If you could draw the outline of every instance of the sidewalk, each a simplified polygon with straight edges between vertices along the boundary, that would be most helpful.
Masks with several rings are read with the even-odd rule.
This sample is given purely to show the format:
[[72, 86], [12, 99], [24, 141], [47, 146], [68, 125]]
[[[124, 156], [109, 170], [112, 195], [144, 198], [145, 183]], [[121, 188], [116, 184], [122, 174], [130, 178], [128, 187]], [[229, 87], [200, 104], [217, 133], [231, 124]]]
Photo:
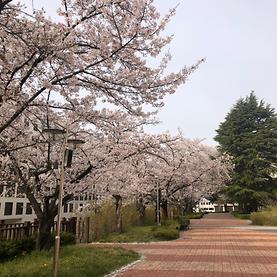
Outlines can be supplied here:
[[192, 220], [191, 230], [184, 232], [181, 238], [177, 241], [146, 244], [134, 244], [125, 247], [141, 253], [145, 258], [143, 261], [118, 276], [131, 277], [206, 277], [270, 277], [277, 276], [277, 233], [249, 230], [247, 230], [249, 222], [245, 220], [239, 220], [228, 214], [211, 214], [200, 220]]

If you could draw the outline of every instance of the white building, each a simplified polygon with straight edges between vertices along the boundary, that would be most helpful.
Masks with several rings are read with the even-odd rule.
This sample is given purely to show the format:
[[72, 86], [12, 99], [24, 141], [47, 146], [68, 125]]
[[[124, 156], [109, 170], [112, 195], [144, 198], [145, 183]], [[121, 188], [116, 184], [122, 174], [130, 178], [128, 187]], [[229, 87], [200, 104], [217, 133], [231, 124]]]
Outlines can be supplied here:
[[[25, 195], [17, 192], [17, 188], [4, 185], [0, 186], [0, 221], [3, 221], [8, 224], [23, 223], [27, 221], [32, 222], [37, 218], [35, 213], [30, 204], [29, 201]], [[97, 202], [101, 199], [101, 195], [96, 195], [92, 193], [83, 193], [80, 195], [75, 195], [73, 200], [64, 205], [62, 217], [67, 218], [76, 217], [77, 213], [82, 211], [84, 207]]]
[[194, 209], [195, 212], [209, 212], [207, 213], [214, 212], [227, 212], [238, 211], [238, 205], [237, 203], [231, 204], [232, 203], [222, 204], [212, 203], [212, 202], [204, 197], [201, 197], [199, 201], [197, 203]]

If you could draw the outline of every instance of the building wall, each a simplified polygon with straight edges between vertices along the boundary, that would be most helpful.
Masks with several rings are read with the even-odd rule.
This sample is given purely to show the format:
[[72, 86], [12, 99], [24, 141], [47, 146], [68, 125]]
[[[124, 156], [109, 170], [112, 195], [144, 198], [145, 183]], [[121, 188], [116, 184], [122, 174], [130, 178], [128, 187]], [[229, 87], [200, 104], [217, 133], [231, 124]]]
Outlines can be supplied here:
[[[5, 220], [6, 224], [18, 223], [22, 223], [28, 221], [33, 222], [37, 217], [29, 202], [27, 198], [1, 197], [0, 200], [0, 220]], [[83, 207], [90, 203], [90, 201], [78, 200], [73, 200], [64, 205], [63, 210], [62, 217], [68, 218], [76, 216], [77, 213], [81, 211]]]
[[[16, 188], [11, 190], [6, 188], [7, 187], [2, 187], [1, 195], [0, 200], [0, 221], [4, 220], [6, 224], [21, 223], [28, 221], [33, 222], [37, 217], [28, 200], [24, 194], [18, 194]], [[98, 204], [99, 201], [101, 201], [102, 196], [93, 194], [85, 194], [75, 196], [74, 199], [63, 206], [63, 210], [62, 217], [69, 218], [76, 216], [80, 212], [86, 207], [93, 203], [94, 204]]]

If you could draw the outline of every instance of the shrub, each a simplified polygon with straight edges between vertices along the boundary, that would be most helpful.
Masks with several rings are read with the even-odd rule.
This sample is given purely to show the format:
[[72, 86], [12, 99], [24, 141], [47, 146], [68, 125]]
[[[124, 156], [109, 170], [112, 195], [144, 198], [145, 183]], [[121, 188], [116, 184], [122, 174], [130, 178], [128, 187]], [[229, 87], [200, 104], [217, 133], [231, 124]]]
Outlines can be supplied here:
[[190, 219], [186, 216], [180, 216], [176, 219], [179, 224], [184, 224], [189, 225], [190, 223]]
[[170, 219], [171, 220], [162, 220], [161, 223], [162, 226], [167, 226], [174, 225], [178, 224], [178, 221]]
[[250, 214], [246, 214], [237, 212], [232, 212], [232, 216], [233, 215], [237, 218], [241, 219], [245, 219], [249, 220], [250, 218]]
[[69, 232], [61, 232], [61, 245], [68, 245], [75, 244], [76, 240], [75, 239], [75, 235], [73, 233]]
[[158, 228], [155, 230], [153, 230], [153, 237], [158, 239], [161, 240], [173, 240], [179, 238], [179, 231], [175, 229], [170, 229]]
[[197, 213], [190, 213], [185, 215], [184, 217], [188, 219], [201, 219], [205, 213], [201, 212]]
[[24, 255], [34, 250], [35, 248], [36, 243], [34, 238], [27, 238], [17, 241], [0, 241], [0, 261], [2, 261], [12, 259], [16, 257]]
[[[60, 244], [62, 245], [66, 245], [75, 244], [76, 240], [75, 239], [75, 235], [73, 233], [69, 232], [61, 232], [60, 239]], [[56, 233], [52, 233], [51, 236], [51, 243], [54, 247]]]
[[258, 225], [277, 226], [277, 208], [275, 207], [270, 207], [264, 210], [265, 211], [251, 213], [250, 218], [252, 222], [252, 224], [257, 225]]

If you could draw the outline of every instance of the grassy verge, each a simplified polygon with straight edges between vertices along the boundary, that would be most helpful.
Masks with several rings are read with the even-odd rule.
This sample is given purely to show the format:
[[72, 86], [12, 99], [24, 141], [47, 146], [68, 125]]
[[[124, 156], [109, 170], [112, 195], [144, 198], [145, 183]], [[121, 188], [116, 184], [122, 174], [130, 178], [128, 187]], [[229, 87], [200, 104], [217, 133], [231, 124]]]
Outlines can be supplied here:
[[252, 224], [257, 225], [273, 226], [277, 226], [277, 207], [270, 207], [264, 210], [265, 211], [251, 213], [250, 219], [252, 220]]
[[[102, 276], [120, 267], [138, 259], [140, 257], [136, 253], [122, 249], [117, 248], [105, 249], [99, 249], [90, 247], [72, 246], [66, 246], [61, 249], [61, 254], [59, 270], [59, 277], [76, 277], [89, 276], [91, 277]], [[53, 252], [38, 252], [34, 251], [30, 255], [7, 262], [5, 262], [0, 264], [0, 277], [7, 277], [5, 276], [13, 277], [17, 276], [24, 277], [35, 277], [39, 276], [42, 277], [51, 276], [52, 260], [52, 256]]]
[[132, 226], [128, 227], [126, 231], [124, 233], [120, 234], [114, 233], [110, 234], [101, 240], [101, 242], [152, 242], [158, 241], [173, 240], [179, 238], [179, 230], [175, 228], [179, 225], [177, 224], [170, 224], [172, 225], [160, 226]]
[[250, 214], [241, 213], [237, 212], [232, 212], [232, 215], [236, 217], [237, 218], [245, 220], [250, 220]]

